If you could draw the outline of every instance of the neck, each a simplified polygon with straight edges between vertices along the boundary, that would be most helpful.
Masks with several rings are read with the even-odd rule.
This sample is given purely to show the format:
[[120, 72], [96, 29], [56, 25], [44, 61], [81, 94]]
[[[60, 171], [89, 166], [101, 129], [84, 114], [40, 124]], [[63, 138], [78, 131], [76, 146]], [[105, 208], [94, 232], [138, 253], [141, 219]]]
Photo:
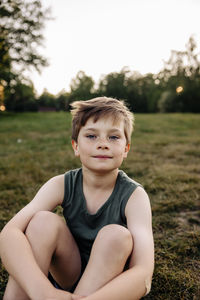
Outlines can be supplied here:
[[110, 187], [114, 186], [118, 175], [118, 169], [115, 169], [109, 172], [103, 173], [94, 172], [84, 167], [82, 167], [83, 177], [83, 181], [85, 185], [86, 185], [90, 188], [95, 188], [93, 189]]

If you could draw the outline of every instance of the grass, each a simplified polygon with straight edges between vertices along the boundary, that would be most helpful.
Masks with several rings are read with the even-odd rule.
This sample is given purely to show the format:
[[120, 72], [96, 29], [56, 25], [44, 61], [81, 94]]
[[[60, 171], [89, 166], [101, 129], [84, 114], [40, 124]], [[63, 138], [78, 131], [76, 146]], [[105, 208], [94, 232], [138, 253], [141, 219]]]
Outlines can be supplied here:
[[[127, 173], [131, 177], [143, 184], [150, 197], [152, 207], [156, 262], [151, 293], [144, 299], [165, 300], [196, 300], [200, 299], [200, 285], [199, 281], [200, 267], [200, 184], [200, 134], [200, 116], [196, 114], [137, 114], [136, 119], [136, 126], [132, 141], [132, 147], [128, 157], [122, 167]], [[70, 143], [70, 115], [61, 111], [60, 113], [46, 113], [0, 114], [0, 230], [11, 217], [31, 199], [42, 184], [51, 177], [79, 166], [79, 161], [74, 158]], [[2, 297], [7, 278], [7, 273], [1, 264], [0, 273], [0, 298]]]

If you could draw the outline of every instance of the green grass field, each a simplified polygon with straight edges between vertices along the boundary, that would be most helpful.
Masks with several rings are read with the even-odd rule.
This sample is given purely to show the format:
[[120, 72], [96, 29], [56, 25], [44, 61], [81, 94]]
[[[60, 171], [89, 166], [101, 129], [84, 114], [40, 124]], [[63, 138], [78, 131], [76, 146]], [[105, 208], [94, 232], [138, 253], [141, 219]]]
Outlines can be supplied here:
[[[137, 114], [136, 119], [136, 124], [129, 155], [122, 167], [130, 177], [138, 181], [144, 186], [150, 197], [152, 207], [155, 244], [155, 254], [156, 262], [151, 293], [144, 299], [181, 300], [200, 300], [200, 294], [200, 115], [190, 114]], [[52, 176], [65, 172], [70, 169], [80, 166], [79, 161], [74, 158], [70, 142], [70, 114], [62, 112], [57, 113], [44, 113], [0, 114], [0, 229], [21, 208], [30, 201], [41, 185]], [[1, 264], [0, 273], [0, 298], [2, 297], [8, 275]]]

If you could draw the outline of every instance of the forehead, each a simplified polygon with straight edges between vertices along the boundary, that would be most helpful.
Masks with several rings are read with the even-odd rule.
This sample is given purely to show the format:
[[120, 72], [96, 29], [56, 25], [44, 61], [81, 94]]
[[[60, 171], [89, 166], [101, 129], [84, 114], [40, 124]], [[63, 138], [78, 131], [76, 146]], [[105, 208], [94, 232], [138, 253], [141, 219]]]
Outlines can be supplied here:
[[96, 120], [95, 119], [94, 117], [89, 118], [86, 123], [83, 127], [84, 128], [88, 128], [92, 126], [94, 128], [99, 127], [103, 127], [101, 126], [107, 127], [111, 129], [117, 128], [115, 129], [120, 129], [124, 130], [124, 120], [122, 116], [118, 116], [117, 118], [112, 116], [104, 116], [106, 117], [101, 117]]

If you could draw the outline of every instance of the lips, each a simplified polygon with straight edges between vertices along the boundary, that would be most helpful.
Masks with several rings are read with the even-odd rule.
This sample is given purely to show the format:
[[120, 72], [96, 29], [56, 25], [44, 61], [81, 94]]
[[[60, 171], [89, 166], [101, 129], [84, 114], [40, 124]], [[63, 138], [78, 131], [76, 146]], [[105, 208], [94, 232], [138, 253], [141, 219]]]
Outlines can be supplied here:
[[103, 155], [97, 155], [92, 157], [95, 157], [93, 158], [106, 159], [111, 159], [112, 157], [111, 156]]

